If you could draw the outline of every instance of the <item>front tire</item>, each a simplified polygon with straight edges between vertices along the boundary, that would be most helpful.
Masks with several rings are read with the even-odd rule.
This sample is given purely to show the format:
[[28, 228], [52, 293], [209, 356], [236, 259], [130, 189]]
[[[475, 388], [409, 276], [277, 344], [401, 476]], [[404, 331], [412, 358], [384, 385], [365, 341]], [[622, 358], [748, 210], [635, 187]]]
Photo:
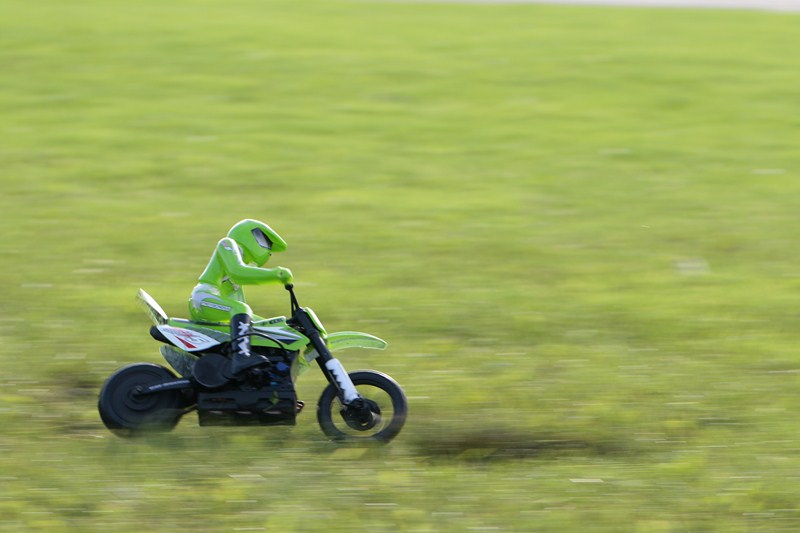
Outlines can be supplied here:
[[363, 404], [359, 406], [345, 406], [341, 402], [334, 387], [330, 384], [323, 392], [318, 403], [317, 418], [322, 431], [333, 440], [347, 442], [370, 442], [387, 443], [399, 433], [405, 422], [408, 410], [408, 403], [402, 388], [389, 376], [370, 369], [348, 373], [363, 400]]
[[157, 383], [173, 380], [177, 377], [163, 366], [149, 363], [137, 363], [119, 369], [106, 380], [99, 394], [98, 408], [101, 419], [106, 427], [118, 436], [129, 437], [146, 432], [166, 432], [173, 429], [183, 414], [186, 401], [180, 390], [166, 390], [149, 394], [137, 394], [138, 390]]

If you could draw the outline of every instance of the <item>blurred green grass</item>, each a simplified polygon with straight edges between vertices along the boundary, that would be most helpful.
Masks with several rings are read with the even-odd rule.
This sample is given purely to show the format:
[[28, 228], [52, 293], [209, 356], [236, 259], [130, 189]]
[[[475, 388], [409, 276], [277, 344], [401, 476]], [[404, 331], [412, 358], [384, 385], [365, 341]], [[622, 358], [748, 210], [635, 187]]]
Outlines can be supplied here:
[[[0, 218], [5, 276], [0, 312], [0, 529], [12, 531], [256, 530], [313, 531], [796, 531], [798, 527], [797, 360], [795, 349], [800, 142], [798, 16], [767, 13], [316, 1], [53, 2], [2, 1], [0, 23]], [[382, 450], [340, 449], [324, 441], [310, 409], [293, 429], [199, 429], [189, 416], [167, 437], [128, 442], [113, 438], [96, 418], [96, 393], [107, 374], [125, 363], [159, 358], [133, 294], [143, 286], [173, 315], [185, 315], [185, 301], [217, 238], [243, 216], [265, 219], [287, 239], [291, 249], [273, 262], [293, 269], [302, 301], [315, 308], [330, 330], [361, 329], [388, 339], [390, 351], [342, 354], [347, 369], [377, 368], [400, 380], [411, 400], [410, 419], [397, 441]], [[278, 287], [251, 288], [250, 303], [263, 314], [285, 314], [289, 303]], [[298, 385], [311, 408], [324, 384], [311, 374]]]

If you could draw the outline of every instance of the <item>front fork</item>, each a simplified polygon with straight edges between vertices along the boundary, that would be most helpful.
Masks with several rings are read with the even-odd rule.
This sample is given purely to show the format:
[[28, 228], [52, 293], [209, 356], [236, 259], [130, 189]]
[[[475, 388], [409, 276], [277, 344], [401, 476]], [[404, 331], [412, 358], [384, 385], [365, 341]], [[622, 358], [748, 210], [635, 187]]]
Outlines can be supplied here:
[[325, 342], [320, 335], [316, 327], [303, 311], [299, 316], [301, 324], [304, 328], [305, 332], [317, 354], [316, 360], [321, 370], [331, 385], [336, 389], [338, 397], [345, 406], [356, 405], [360, 403], [361, 397], [341, 362], [332, 355]]
[[330, 358], [324, 363], [321, 357], [317, 359], [319, 364], [329, 381], [337, 390], [337, 394], [344, 405], [353, 405], [361, 398], [348, 374], [339, 360], [329, 355]]

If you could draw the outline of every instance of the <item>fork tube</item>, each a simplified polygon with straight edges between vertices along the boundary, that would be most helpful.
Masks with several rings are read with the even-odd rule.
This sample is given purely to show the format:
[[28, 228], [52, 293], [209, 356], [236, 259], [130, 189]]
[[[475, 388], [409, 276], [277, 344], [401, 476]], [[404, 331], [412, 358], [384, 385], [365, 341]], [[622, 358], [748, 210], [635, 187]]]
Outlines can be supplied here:
[[337, 359], [333, 357], [325, 342], [322, 338], [317, 328], [304, 309], [298, 307], [294, 309], [294, 313], [310, 342], [318, 354], [316, 358], [318, 365], [328, 381], [337, 390], [337, 395], [344, 405], [348, 405], [361, 398], [342, 364]]
[[332, 356], [324, 342], [316, 331], [311, 332], [307, 331], [307, 335], [319, 355], [316, 360], [321, 370], [329, 382], [337, 390], [337, 395], [344, 405], [349, 405], [360, 397], [347, 372], [339, 360]]

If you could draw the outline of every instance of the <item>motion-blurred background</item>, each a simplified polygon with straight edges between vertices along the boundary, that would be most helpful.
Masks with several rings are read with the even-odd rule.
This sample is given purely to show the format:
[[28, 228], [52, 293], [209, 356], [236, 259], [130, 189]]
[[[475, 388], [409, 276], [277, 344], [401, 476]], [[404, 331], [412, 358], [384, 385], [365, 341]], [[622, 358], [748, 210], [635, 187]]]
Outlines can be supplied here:
[[[800, 186], [800, 18], [796, 14], [738, 11], [314, 0], [37, 1], [1, 0], [0, 7], [0, 256], [4, 273], [0, 306], [0, 531], [494, 531], [559, 532], [796, 531], [800, 526], [797, 311]], [[330, 330], [362, 330], [389, 340], [387, 352], [343, 352], [347, 369], [372, 368], [389, 373], [403, 385], [410, 400], [409, 421], [397, 440], [382, 450], [339, 448], [325, 440], [315, 421], [314, 404], [325, 383], [312, 371], [297, 385], [308, 407], [294, 428], [198, 428], [190, 415], [166, 437], [123, 441], [106, 432], [96, 413], [97, 391], [110, 372], [127, 363], [161, 359], [134, 294], [142, 286], [173, 316], [185, 316], [188, 295], [216, 242], [233, 223], [245, 216], [265, 220], [289, 242], [289, 250], [269, 263], [292, 268], [301, 301], [314, 308]], [[280, 286], [247, 290], [250, 304], [260, 315], [286, 315], [289, 301]]]

